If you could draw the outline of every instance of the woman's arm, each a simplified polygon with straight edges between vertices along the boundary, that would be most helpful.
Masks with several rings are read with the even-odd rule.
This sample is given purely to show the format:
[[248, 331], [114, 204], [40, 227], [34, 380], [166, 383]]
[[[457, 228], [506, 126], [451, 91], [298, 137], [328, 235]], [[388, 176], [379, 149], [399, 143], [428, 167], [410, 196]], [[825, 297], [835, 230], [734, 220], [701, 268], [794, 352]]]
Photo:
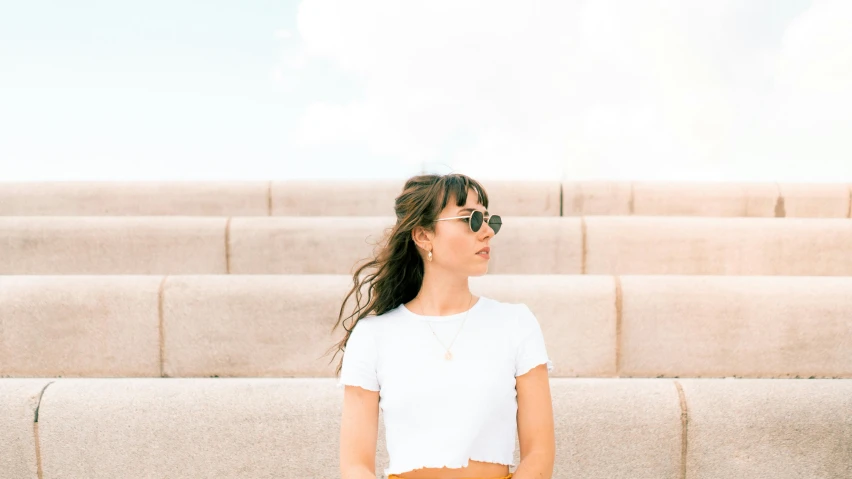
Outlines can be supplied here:
[[375, 463], [378, 429], [378, 416], [379, 392], [369, 390], [356, 386], [346, 385], [344, 395], [340, 439], [340, 469], [342, 479], [376, 479]]
[[552, 477], [555, 458], [555, 439], [552, 400], [549, 384], [548, 372], [545, 365], [541, 364], [533, 368], [525, 374], [516, 377], [516, 386], [518, 402], [518, 429], [521, 459], [518, 467], [514, 474], [512, 479], [548, 479]]

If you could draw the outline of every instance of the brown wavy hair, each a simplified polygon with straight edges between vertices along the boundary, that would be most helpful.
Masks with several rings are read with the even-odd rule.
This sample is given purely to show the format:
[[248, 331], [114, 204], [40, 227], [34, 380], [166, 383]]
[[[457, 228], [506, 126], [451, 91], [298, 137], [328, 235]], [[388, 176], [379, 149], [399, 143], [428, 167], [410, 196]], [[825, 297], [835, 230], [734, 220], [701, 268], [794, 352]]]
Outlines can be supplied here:
[[[383, 237], [374, 249], [373, 258], [358, 268], [353, 276], [353, 287], [345, 297], [341, 306], [338, 319], [331, 332], [341, 325], [346, 332], [345, 337], [326, 352], [335, 351], [332, 361], [338, 352], [345, 353], [346, 344], [357, 322], [372, 314], [378, 316], [412, 300], [421, 289], [424, 273], [424, 262], [412, 237], [412, 232], [418, 225], [433, 233], [437, 217], [451, 198], [455, 198], [457, 206], [465, 206], [469, 189], [479, 192], [479, 203], [488, 209], [488, 195], [480, 183], [463, 174], [453, 173], [445, 175], [417, 175], [406, 180], [402, 191], [395, 199], [396, 224], [386, 230]], [[347, 303], [354, 294], [355, 298], [354, 312], [344, 318]], [[366, 286], [367, 299], [362, 307], [362, 289]], [[342, 370], [342, 356], [336, 368], [337, 376]], [[350, 327], [346, 326], [345, 320], [355, 318]]]

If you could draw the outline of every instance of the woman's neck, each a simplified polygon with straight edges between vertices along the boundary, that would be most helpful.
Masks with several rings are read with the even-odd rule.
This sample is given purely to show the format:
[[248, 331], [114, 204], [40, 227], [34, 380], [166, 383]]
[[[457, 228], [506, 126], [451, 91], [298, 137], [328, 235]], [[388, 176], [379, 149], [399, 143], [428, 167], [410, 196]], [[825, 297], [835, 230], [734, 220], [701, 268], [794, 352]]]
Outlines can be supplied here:
[[440, 316], [460, 313], [468, 310], [476, 299], [470, 291], [467, 277], [461, 279], [439, 278], [428, 275], [425, 278], [418, 294], [407, 306], [418, 314], [425, 315]]

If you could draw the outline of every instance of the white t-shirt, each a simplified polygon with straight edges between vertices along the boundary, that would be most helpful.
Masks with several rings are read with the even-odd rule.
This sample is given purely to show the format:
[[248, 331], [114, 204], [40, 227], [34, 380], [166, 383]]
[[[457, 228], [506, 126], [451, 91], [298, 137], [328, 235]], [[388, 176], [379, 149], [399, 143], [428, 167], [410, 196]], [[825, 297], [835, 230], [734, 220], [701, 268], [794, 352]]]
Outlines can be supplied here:
[[[385, 474], [398, 474], [423, 467], [458, 468], [468, 466], [468, 460], [514, 465], [514, 452], [517, 433], [517, 404], [516, 377], [541, 364], [545, 364], [549, 373], [552, 369], [538, 320], [524, 303], [506, 303], [481, 296], [468, 312], [445, 316], [426, 316], [415, 314], [402, 304], [380, 316], [369, 316], [357, 321], [345, 348], [338, 386], [352, 385], [379, 392], [379, 403], [385, 423], [387, 448], [390, 462]], [[445, 360], [446, 350], [459, 331], [451, 349], [452, 360]]]

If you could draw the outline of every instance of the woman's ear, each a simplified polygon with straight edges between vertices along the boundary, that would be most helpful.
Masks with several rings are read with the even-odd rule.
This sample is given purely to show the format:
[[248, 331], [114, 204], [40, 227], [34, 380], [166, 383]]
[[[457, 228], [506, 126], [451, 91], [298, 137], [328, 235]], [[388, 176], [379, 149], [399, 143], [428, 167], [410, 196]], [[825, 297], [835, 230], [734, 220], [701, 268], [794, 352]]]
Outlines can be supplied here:
[[425, 251], [430, 251], [433, 234], [421, 226], [416, 226], [412, 231], [412, 238], [416, 246]]

